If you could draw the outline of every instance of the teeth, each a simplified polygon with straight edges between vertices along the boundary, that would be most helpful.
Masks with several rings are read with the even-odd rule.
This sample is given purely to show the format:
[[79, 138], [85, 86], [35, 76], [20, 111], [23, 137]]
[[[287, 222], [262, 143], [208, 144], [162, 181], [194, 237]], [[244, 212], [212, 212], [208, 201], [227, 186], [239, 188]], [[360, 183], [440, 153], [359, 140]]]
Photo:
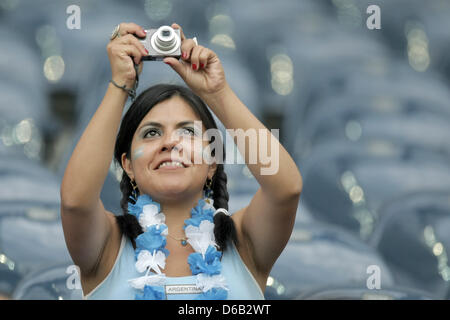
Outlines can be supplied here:
[[157, 167], [160, 168], [166, 166], [173, 166], [184, 167], [181, 162], [176, 161], [170, 162], [171, 161], [168, 161], [164, 162]]

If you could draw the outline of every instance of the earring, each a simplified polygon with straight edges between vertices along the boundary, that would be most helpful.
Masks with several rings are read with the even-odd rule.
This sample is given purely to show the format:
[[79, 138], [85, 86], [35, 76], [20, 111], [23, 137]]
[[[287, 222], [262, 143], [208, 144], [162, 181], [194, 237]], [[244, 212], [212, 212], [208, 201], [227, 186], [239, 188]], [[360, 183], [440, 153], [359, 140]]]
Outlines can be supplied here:
[[206, 185], [205, 196], [205, 197], [210, 198], [212, 198], [213, 194], [212, 185], [212, 179], [207, 179]]
[[137, 191], [138, 190], [137, 185], [134, 181], [135, 180], [130, 180], [130, 182], [132, 186], [133, 190], [132, 193], [132, 197], [135, 199], [137, 199], [138, 196]]

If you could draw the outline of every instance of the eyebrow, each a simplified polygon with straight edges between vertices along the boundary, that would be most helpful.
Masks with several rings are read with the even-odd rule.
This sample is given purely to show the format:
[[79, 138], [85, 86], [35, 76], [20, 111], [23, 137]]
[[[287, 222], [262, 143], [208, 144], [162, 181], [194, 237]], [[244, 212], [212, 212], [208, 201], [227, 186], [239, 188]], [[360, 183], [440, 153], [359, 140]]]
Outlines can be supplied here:
[[[139, 130], [147, 126], [154, 126], [159, 128], [163, 127], [163, 125], [157, 122], [145, 122], [139, 129]], [[182, 121], [176, 124], [176, 128], [178, 128], [187, 125], [194, 125], [194, 121], [189, 120], [187, 121]], [[199, 121], [201, 120], [196, 120]]]

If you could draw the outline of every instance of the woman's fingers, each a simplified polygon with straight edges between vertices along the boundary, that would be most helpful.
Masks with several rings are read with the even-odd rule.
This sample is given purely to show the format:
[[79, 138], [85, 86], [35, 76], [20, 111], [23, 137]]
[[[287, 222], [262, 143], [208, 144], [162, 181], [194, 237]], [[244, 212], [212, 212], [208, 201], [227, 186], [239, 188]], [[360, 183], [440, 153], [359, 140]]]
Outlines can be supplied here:
[[193, 39], [188, 39], [186, 38], [182, 29], [178, 24], [174, 23], [171, 26], [172, 28], [180, 30], [180, 35], [182, 42], [181, 46], [182, 60], [190, 62], [192, 70], [198, 70], [206, 67], [207, 63], [210, 53], [209, 49], [202, 46], [197, 45]]
[[208, 62], [209, 56], [210, 56], [212, 52], [207, 48], [202, 47], [204, 48], [199, 52], [199, 69], [203, 69], [206, 68]]
[[193, 49], [196, 45], [196, 44], [192, 39], [188, 39], [186, 38], [182, 29], [178, 24], [174, 23], [171, 26], [172, 28], [180, 30], [181, 46], [182, 59], [184, 60], [188, 60], [191, 55], [192, 48]]
[[181, 41], [181, 60], [173, 57], [166, 57], [162, 60], [167, 64], [170, 65], [173, 70], [177, 72], [180, 76], [191, 89], [198, 94], [210, 94], [218, 92], [223, 89], [226, 84], [225, 76], [222, 65], [216, 54], [212, 50], [198, 44], [192, 39], [187, 39], [184, 34], [179, 24], [173, 23], [171, 28], [179, 29]]
[[189, 60], [190, 56], [191, 58], [191, 53], [192, 49], [196, 46], [195, 42], [191, 39], [187, 39], [183, 41], [181, 45], [182, 59], [185, 60]]
[[199, 66], [199, 54], [202, 49], [202, 47], [198, 46], [196, 46], [192, 48], [191, 57], [190, 56], [191, 68], [194, 70], [198, 70]]
[[192, 70], [197, 70], [205, 68], [207, 65], [208, 60], [211, 53], [209, 49], [202, 46], [195, 46], [192, 50], [190, 59]]
[[125, 56], [123, 55], [132, 56], [133, 58], [133, 60], [135, 64], [139, 64], [141, 61], [142, 55], [143, 55], [139, 49], [136, 46], [132, 45], [119, 45], [118, 48], [119, 51], [119, 55]]
[[142, 43], [134, 36], [130, 34], [128, 34], [123, 37], [121, 37], [118, 41], [118, 43], [128, 45], [132, 45], [139, 49], [141, 51], [142, 55], [148, 55], [148, 51], [147, 51]]
[[128, 34], [135, 34], [140, 37], [145, 37], [146, 34], [143, 28], [140, 26], [134, 23], [121, 23], [120, 26], [119, 30], [120, 36], [124, 36]]
[[119, 36], [116, 37], [108, 43], [107, 48], [108, 55], [110, 62], [112, 74], [112, 78], [118, 83], [124, 84], [128, 87], [132, 86], [135, 81], [136, 73], [132, 63], [139, 65], [139, 74], [142, 69], [142, 57], [149, 54], [148, 53], [143, 45], [136, 37], [144, 37], [146, 34], [143, 29], [143, 28], [136, 24], [132, 23], [121, 23], [119, 26]]

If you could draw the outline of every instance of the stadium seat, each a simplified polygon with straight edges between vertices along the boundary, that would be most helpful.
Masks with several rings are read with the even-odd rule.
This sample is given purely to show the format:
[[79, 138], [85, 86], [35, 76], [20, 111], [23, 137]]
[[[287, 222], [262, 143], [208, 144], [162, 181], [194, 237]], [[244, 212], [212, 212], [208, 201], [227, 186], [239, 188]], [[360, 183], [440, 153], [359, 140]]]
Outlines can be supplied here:
[[447, 159], [430, 154], [426, 151], [420, 150], [413, 152], [409, 149], [393, 148], [388, 145], [362, 145], [334, 142], [330, 142], [314, 149], [303, 161], [298, 161], [305, 187], [302, 196], [306, 204], [317, 219], [343, 226], [359, 235], [362, 239], [367, 239], [372, 233], [377, 221], [380, 206], [387, 201], [404, 193], [431, 188], [450, 188], [450, 170]]
[[379, 267], [382, 286], [393, 286], [393, 279], [388, 268], [378, 253], [366, 244], [346, 231], [338, 227], [316, 222], [296, 224], [291, 237], [286, 247], [272, 269], [267, 284], [265, 295], [266, 299], [293, 299], [300, 294], [318, 286], [354, 285], [358, 288], [366, 288], [367, 279], [370, 275], [367, 268], [374, 265]]
[[2, 253], [18, 264], [23, 272], [28, 272], [47, 264], [58, 262], [70, 262], [71, 259], [66, 247], [59, 212], [59, 206], [36, 202], [29, 201], [25, 204], [15, 203], [1, 203], [0, 214], [0, 242]]
[[441, 299], [448, 299], [450, 272], [448, 260], [450, 241], [448, 230], [450, 223], [450, 197], [449, 188], [439, 189], [424, 189], [416, 191], [393, 199], [382, 206], [379, 210], [381, 218], [375, 231], [370, 240], [370, 244], [379, 251], [392, 271], [396, 283], [424, 291]]
[[345, 287], [347, 286], [338, 287], [334, 286], [331, 288], [327, 286], [320, 289], [311, 290], [296, 297], [295, 300], [431, 300], [436, 298], [428, 293], [413, 289], [394, 286], [390, 288], [373, 289], [353, 287]]
[[37, 201], [42, 203], [55, 204], [59, 204], [59, 182], [55, 176], [47, 169], [35, 162], [29, 159], [18, 159], [10, 158], [9, 161], [7, 159], [0, 161], [0, 203], [25, 203], [29, 201]]
[[79, 276], [73, 265], [67, 264], [51, 264], [29, 273], [19, 282], [12, 295], [12, 299], [17, 300], [78, 300], [82, 299], [81, 285], [79, 280]]
[[434, 113], [427, 111], [414, 111], [406, 112], [392, 111], [366, 110], [362, 108], [344, 107], [317, 114], [307, 122], [304, 128], [298, 131], [294, 152], [300, 155], [305, 153], [319, 144], [328, 142], [329, 140], [356, 141], [363, 142], [373, 140], [383, 140], [398, 144], [421, 147], [432, 152], [450, 156], [450, 143], [448, 137], [450, 137], [450, 114]]

